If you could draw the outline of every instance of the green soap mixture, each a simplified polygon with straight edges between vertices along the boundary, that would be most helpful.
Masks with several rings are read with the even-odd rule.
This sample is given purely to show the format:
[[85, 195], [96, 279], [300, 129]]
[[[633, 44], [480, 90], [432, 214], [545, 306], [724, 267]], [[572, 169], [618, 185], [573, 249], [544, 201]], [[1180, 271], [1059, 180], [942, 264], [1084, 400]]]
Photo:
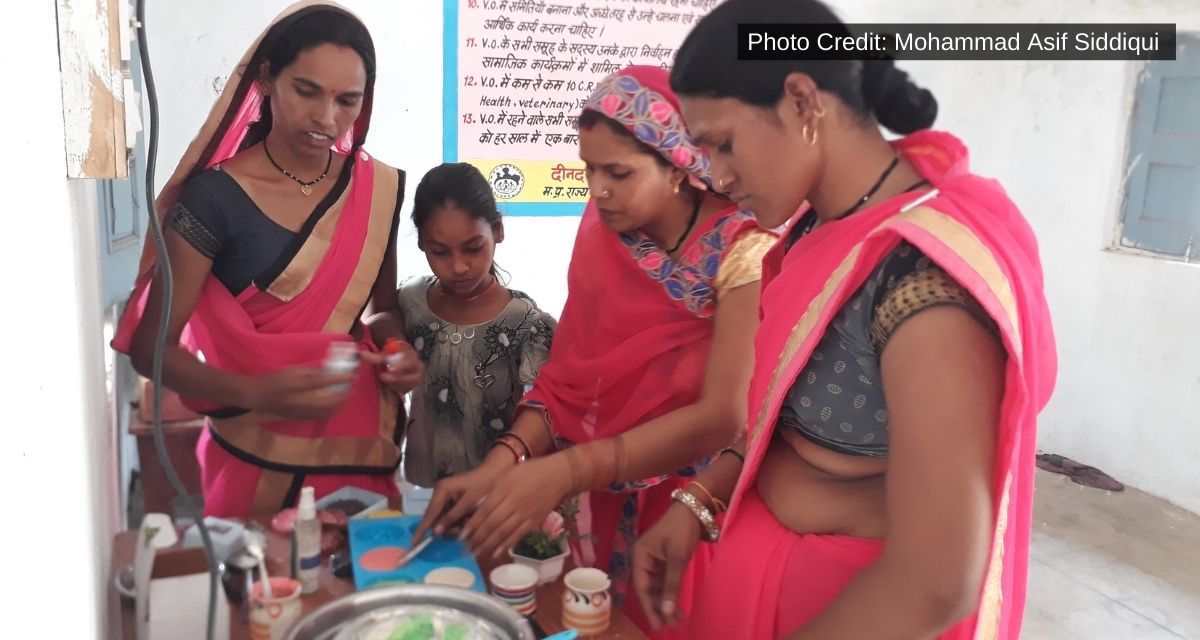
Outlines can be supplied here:
[[388, 640], [431, 640], [436, 638], [434, 623], [432, 617], [428, 615], [414, 616], [404, 621], [393, 629], [392, 633], [388, 636]]

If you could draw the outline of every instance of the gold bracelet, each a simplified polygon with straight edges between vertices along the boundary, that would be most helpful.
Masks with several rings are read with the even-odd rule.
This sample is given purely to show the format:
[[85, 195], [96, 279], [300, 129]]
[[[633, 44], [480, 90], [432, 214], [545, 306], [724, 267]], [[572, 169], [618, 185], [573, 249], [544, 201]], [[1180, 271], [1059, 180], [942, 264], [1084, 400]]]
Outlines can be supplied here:
[[705, 532], [705, 538], [710, 542], [714, 543], [718, 541], [720, 534], [720, 529], [716, 523], [713, 515], [709, 509], [702, 505], [698, 499], [689, 492], [677, 488], [671, 495], [672, 499], [685, 505], [700, 521]]

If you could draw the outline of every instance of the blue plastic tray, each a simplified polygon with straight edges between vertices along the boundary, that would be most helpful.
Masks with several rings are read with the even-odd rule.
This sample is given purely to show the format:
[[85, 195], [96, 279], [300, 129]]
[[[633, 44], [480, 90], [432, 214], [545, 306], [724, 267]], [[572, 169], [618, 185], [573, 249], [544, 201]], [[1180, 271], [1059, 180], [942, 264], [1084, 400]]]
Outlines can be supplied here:
[[384, 572], [368, 571], [362, 567], [360, 561], [363, 554], [385, 547], [409, 548], [412, 535], [420, 520], [418, 516], [350, 520], [349, 525], [350, 551], [353, 562], [353, 572], [356, 588], [362, 590], [378, 586], [406, 583], [422, 583], [429, 572], [442, 567], [459, 567], [470, 571], [476, 578], [471, 590], [486, 594], [486, 586], [478, 564], [462, 542], [452, 539], [437, 539], [414, 560], [402, 568]]

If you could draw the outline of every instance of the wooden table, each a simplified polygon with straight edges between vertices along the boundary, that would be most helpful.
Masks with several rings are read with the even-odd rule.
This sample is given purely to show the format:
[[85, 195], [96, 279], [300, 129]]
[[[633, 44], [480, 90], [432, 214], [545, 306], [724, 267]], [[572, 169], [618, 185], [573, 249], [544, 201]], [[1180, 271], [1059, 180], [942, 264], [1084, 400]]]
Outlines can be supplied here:
[[[173, 513], [173, 500], [176, 494], [168, 479], [155, 449], [153, 438], [153, 426], [141, 420], [140, 411], [135, 408], [130, 414], [129, 433], [136, 438], [141, 476], [141, 483], [144, 506], [143, 513]], [[203, 419], [182, 421], [164, 422], [164, 445], [174, 467], [189, 493], [195, 496], [201, 496], [200, 470], [196, 451], [197, 443], [204, 426]]]
[[[110, 575], [108, 604], [109, 624], [108, 639], [136, 640], [136, 622], [133, 602], [121, 597], [114, 586]], [[538, 611], [534, 618], [538, 625], [548, 634], [563, 630], [561, 615], [563, 586], [561, 580], [538, 589]], [[316, 593], [302, 597], [302, 616], [328, 602], [355, 591], [352, 579], [341, 579], [334, 576], [326, 559], [322, 566], [319, 589]], [[289, 575], [290, 545], [288, 539], [270, 529], [269, 518], [259, 518], [268, 531], [267, 563], [271, 575]], [[124, 531], [115, 536], [112, 549], [112, 575], [116, 575], [127, 565], [133, 562], [137, 531]], [[598, 639], [635, 640], [646, 637], [621, 611], [613, 610], [610, 629]], [[243, 640], [249, 637], [248, 625], [242, 620], [240, 607], [231, 602], [230, 612], [231, 624], [230, 640]], [[489, 563], [482, 562], [485, 578]]]

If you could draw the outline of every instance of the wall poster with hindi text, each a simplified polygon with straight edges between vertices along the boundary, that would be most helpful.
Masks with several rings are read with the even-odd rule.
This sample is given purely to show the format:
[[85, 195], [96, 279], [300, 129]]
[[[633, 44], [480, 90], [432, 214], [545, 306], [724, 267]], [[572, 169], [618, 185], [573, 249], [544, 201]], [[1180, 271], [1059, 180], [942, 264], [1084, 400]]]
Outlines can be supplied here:
[[577, 120], [582, 106], [600, 79], [631, 64], [648, 64], [668, 68], [677, 49], [695, 23], [713, 7], [719, 0], [444, 0], [443, 158], [447, 162], [468, 162], [477, 167], [490, 182], [503, 214], [522, 216], [580, 216], [589, 197], [583, 163], [578, 158]]

